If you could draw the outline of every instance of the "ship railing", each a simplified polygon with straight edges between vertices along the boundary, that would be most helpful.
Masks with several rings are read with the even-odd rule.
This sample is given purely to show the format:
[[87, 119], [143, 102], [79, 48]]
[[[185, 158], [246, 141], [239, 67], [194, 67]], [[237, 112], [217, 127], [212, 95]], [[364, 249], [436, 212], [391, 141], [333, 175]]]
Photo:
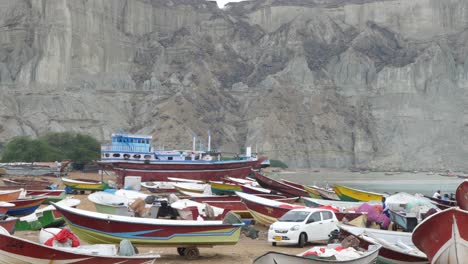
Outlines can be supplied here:
[[145, 146], [120, 146], [108, 145], [105, 145], [101, 146], [101, 151], [103, 152], [107, 151], [118, 152], [120, 151], [125, 152], [152, 152], [153, 150], [152, 148]]

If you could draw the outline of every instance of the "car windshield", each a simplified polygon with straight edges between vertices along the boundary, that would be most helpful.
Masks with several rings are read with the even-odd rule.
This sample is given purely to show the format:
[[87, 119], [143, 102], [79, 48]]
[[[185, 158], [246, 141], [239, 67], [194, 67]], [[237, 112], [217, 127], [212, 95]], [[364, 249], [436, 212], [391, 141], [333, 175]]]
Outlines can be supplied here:
[[280, 218], [278, 220], [281, 222], [301, 222], [305, 220], [309, 214], [311, 212], [301, 211], [290, 211], [288, 212]]

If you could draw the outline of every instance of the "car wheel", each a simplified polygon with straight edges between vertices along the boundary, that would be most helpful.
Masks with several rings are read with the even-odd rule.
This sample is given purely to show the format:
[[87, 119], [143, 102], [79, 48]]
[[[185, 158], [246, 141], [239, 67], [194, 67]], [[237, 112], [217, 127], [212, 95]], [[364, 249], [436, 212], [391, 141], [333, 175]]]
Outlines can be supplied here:
[[306, 235], [305, 233], [301, 233], [299, 237], [298, 244], [299, 247], [302, 248], [303, 248], [306, 242]]
[[277, 246], [277, 243], [276, 242], [272, 242], [272, 246]]

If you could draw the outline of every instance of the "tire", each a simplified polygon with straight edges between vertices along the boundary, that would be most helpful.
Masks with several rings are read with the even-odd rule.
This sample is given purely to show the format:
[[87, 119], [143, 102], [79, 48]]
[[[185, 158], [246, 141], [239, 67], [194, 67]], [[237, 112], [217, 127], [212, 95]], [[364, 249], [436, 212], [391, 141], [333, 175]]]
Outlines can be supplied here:
[[187, 260], [194, 260], [199, 258], [199, 252], [198, 248], [194, 247], [189, 247], [191, 248], [185, 248], [184, 253], [184, 255]]
[[307, 237], [305, 233], [301, 233], [298, 240], [298, 247], [302, 248], [304, 247], [306, 243]]
[[276, 242], [272, 242], [272, 246], [277, 246], [277, 243]]
[[181, 247], [179, 247], [178, 246], [177, 251], [180, 256], [184, 256], [184, 254], [185, 248]]

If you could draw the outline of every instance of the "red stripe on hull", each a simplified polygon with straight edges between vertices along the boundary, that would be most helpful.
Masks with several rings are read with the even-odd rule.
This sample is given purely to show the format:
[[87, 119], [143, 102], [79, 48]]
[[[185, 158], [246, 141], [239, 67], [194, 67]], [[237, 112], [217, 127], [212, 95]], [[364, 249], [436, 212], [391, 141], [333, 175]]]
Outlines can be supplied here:
[[[461, 239], [468, 241], [468, 211], [462, 210], [456, 207], [454, 207], [437, 213], [432, 215], [427, 218], [416, 227], [413, 232], [412, 239], [413, 243], [422, 251], [426, 254], [431, 261], [447, 242], [453, 238], [453, 227], [456, 222]], [[462, 241], [457, 241], [454, 243], [462, 243]]]
[[260, 204], [247, 200], [243, 200], [243, 202], [246, 206], [248, 208], [253, 211], [257, 212], [261, 214], [276, 218], [279, 218], [292, 209], [293, 208], [284, 208], [276, 207]]

